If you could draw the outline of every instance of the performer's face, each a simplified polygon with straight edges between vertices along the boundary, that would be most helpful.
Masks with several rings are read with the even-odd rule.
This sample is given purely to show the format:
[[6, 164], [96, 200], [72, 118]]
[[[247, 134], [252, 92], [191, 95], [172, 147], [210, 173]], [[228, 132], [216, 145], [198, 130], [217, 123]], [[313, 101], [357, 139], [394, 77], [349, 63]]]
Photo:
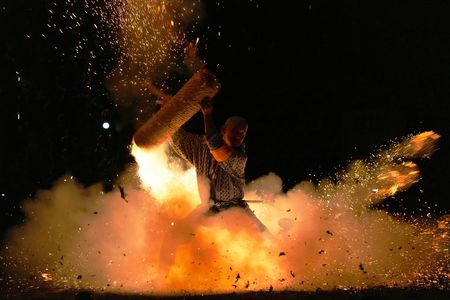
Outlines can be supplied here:
[[229, 146], [235, 148], [241, 146], [244, 141], [247, 132], [248, 126], [240, 126], [236, 124], [228, 124], [230, 125], [223, 126], [221, 131], [222, 133], [222, 137], [225, 143]]

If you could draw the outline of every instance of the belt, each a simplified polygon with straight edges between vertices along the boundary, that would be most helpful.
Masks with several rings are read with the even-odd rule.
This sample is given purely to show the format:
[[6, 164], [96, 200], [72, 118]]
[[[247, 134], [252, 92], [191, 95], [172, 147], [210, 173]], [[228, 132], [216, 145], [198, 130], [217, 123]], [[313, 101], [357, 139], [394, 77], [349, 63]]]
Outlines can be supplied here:
[[211, 211], [217, 213], [229, 208], [234, 207], [248, 208], [248, 203], [241, 199], [236, 199], [238, 200], [220, 201], [215, 200], [213, 205], [208, 209]]

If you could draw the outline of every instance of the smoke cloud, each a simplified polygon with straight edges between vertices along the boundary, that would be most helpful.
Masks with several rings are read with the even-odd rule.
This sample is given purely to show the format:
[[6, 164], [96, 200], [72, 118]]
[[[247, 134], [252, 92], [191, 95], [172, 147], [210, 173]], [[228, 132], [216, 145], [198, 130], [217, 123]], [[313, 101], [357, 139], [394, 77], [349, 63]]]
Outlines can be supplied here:
[[[136, 157], [139, 164], [131, 166], [117, 181], [117, 189], [105, 194], [99, 184], [84, 189], [71, 177], [60, 178], [50, 190], [40, 191], [34, 199], [26, 199], [23, 206], [27, 221], [10, 231], [1, 255], [4, 271], [3, 278], [12, 289], [59, 288], [89, 289], [99, 291], [153, 293], [159, 294], [206, 293], [273, 289], [278, 290], [354, 289], [378, 286], [443, 286], [448, 278], [448, 243], [449, 217], [445, 216], [439, 220], [424, 219], [406, 220], [383, 211], [370, 208], [370, 204], [382, 201], [388, 194], [405, 189], [418, 180], [417, 169], [406, 157], [430, 156], [439, 135], [430, 132], [408, 138], [367, 162], [354, 162], [338, 176], [338, 182], [325, 180], [316, 186], [308, 182], [302, 182], [286, 193], [281, 192], [282, 180], [275, 174], [271, 173], [247, 184], [246, 199], [262, 201], [250, 204], [256, 215], [268, 228], [268, 232], [261, 232], [252, 216], [236, 208], [211, 216], [204, 216], [205, 209], [196, 190], [197, 184], [193, 170], [185, 170], [168, 157], [162, 149], [150, 154], [154, 159], [142, 160], [140, 153]], [[209, 183], [200, 180], [201, 191], [206, 191]], [[153, 172], [154, 176], [146, 177], [143, 172]]]

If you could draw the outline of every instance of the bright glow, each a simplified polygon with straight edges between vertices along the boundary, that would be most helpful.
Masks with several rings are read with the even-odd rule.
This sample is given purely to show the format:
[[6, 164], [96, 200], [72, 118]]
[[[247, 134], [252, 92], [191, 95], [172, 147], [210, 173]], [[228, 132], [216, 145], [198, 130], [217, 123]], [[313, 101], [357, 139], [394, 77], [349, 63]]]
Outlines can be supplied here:
[[110, 124], [108, 122], [104, 122], [102, 125], [103, 128], [105, 129], [109, 129], [110, 128]]
[[132, 149], [132, 153], [138, 164], [139, 168], [138, 172], [143, 186], [154, 196], [157, 201], [162, 202], [175, 197], [183, 196], [191, 202], [192, 208], [200, 203], [200, 199], [198, 193], [195, 169], [182, 170], [179, 166], [174, 163], [169, 165], [168, 158], [165, 152], [168, 145], [164, 144], [149, 150], [142, 149], [133, 144]]

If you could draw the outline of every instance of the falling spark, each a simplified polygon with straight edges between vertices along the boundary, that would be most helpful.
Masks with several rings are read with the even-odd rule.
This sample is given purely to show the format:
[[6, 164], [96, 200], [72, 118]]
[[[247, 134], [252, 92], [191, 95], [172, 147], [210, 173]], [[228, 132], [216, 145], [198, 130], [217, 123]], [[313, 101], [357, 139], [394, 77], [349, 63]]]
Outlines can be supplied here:
[[[62, 56], [69, 56], [78, 57], [89, 50], [91, 54], [91, 60], [86, 68], [87, 75], [96, 75], [100, 67], [105, 76], [107, 87], [114, 96], [114, 100], [122, 106], [131, 105], [137, 105], [130, 101], [129, 93], [133, 93], [143, 101], [138, 104], [138, 108], [149, 106], [144, 101], [148, 97], [139, 84], [143, 79], [152, 80], [164, 83], [173, 81], [171, 74], [175, 71], [182, 69], [182, 58], [187, 34], [193, 34], [202, 20], [202, 10], [201, 3], [196, 0], [189, 1], [181, 0], [165, 1], [161, 0], [140, 0], [134, 1], [122, 0], [100, 1], [90, 0], [82, 1], [85, 10], [78, 10], [71, 0], [66, 0], [62, 2], [53, 2], [54, 8], [50, 9], [47, 25], [50, 31], [55, 31], [62, 35], [74, 33], [75, 38], [79, 37], [73, 48], [69, 49], [69, 53], [63, 53], [60, 47], [55, 46]], [[92, 32], [95, 36], [95, 41], [90, 41], [91, 37], [85, 34], [80, 28], [92, 28]], [[103, 54], [98, 62], [96, 56], [108, 49], [113, 55], [105, 60]], [[132, 81], [137, 83], [134, 88], [127, 84]], [[89, 48], [92, 44], [97, 46]], [[93, 89], [90, 85], [86, 88]], [[95, 64], [96, 68], [91, 67]]]

